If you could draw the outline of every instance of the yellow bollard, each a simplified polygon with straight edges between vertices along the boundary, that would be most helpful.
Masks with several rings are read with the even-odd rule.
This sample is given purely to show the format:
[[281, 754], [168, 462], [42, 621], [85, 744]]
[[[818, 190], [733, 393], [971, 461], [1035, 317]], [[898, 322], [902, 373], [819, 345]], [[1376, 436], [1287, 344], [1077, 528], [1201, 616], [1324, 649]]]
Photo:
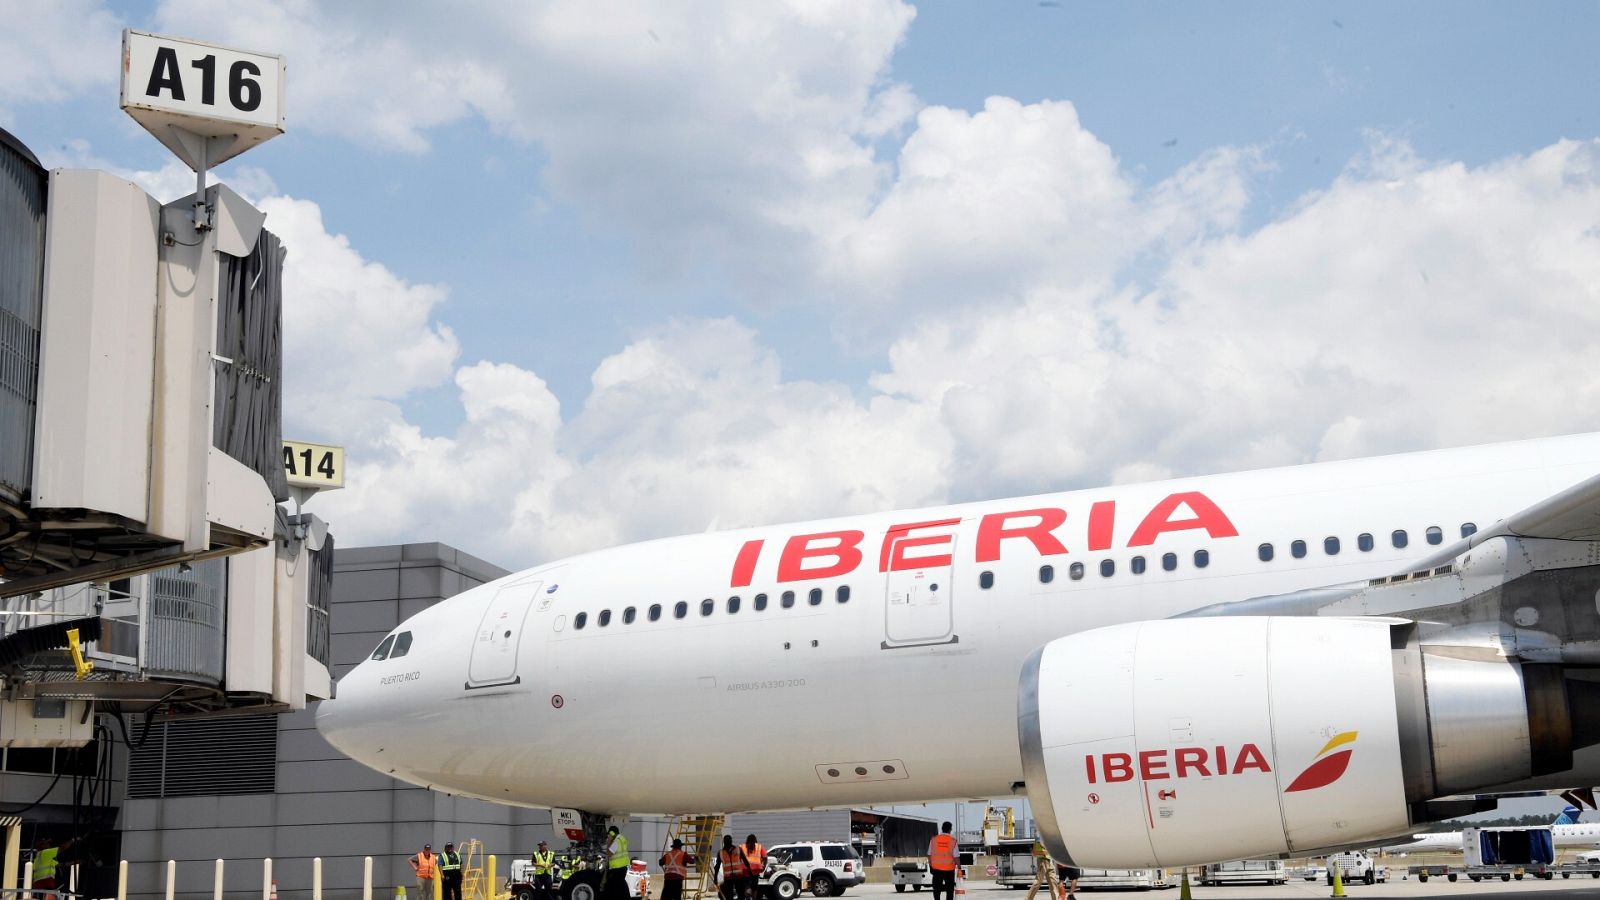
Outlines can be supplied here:
[[1181, 884], [1180, 896], [1179, 900], [1192, 900], [1191, 884], [1187, 867], [1183, 872]]
[[1343, 884], [1341, 871], [1336, 861], [1330, 858], [1328, 868], [1329, 873], [1332, 880], [1332, 890], [1331, 897], [1336, 898], [1342, 898], [1346, 897]]
[[485, 886], [485, 897], [489, 900], [498, 900], [499, 895], [496, 876], [497, 860], [496, 855], [487, 855], [486, 881]]
[[434, 876], [432, 880], [433, 889], [432, 890], [432, 900], [443, 900], [442, 885], [442, 873], [438, 868], [438, 860], [436, 856]]

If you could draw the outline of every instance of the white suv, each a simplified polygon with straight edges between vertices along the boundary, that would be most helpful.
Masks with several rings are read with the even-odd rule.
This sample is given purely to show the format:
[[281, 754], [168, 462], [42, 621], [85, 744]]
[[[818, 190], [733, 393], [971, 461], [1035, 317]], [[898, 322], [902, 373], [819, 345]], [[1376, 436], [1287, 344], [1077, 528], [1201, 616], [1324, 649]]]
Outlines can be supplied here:
[[801, 842], [775, 845], [768, 848], [769, 854], [776, 856], [775, 862], [781, 861], [805, 883], [809, 881], [812, 893], [819, 898], [840, 895], [848, 888], [862, 884], [866, 881], [865, 866], [855, 850], [848, 844], [828, 842]]

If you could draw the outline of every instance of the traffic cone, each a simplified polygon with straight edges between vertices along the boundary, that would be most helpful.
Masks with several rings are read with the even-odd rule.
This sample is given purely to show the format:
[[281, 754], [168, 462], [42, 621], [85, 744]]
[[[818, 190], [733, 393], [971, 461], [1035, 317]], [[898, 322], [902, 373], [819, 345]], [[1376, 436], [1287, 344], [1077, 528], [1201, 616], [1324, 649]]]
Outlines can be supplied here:
[[275, 878], [271, 883], [270, 900], [278, 900], [278, 891]]
[[1189, 875], [1185, 868], [1182, 877], [1179, 900], [1192, 900], [1192, 893]]
[[1346, 898], [1340, 868], [1335, 862], [1329, 865], [1329, 871], [1332, 878], [1332, 890], [1331, 897], [1336, 898]]

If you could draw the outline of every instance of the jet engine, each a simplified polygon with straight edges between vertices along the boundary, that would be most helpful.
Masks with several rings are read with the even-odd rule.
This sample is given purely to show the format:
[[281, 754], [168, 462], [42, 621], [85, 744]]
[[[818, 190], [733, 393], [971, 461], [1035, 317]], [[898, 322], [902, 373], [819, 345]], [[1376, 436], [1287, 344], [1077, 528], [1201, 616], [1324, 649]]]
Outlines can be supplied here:
[[1139, 622], [1091, 630], [1052, 641], [1031, 655], [1020, 678], [1019, 730], [1027, 790], [1044, 842], [1058, 861], [1105, 868], [1187, 865], [1225, 859], [1293, 854], [1403, 833], [1425, 814], [1428, 800], [1564, 769], [1572, 764], [1572, 729], [1565, 684], [1558, 667], [1523, 665], [1500, 654], [1498, 647], [1422, 647], [1414, 623], [1374, 618], [1240, 617]]

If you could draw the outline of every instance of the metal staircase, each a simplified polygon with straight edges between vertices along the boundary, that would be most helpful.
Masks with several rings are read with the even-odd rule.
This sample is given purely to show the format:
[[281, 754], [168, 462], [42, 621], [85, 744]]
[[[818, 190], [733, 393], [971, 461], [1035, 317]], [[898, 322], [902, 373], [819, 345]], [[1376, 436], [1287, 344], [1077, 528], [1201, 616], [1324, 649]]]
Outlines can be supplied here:
[[684, 900], [701, 900], [717, 897], [717, 887], [713, 875], [718, 842], [725, 825], [725, 817], [721, 815], [677, 816], [669, 826], [669, 847], [671, 838], [682, 840], [684, 848], [692, 855], [684, 885]]
[[489, 900], [493, 886], [487, 884], [485, 868], [486, 863], [481, 840], [471, 839], [462, 843], [458, 848], [462, 866], [463, 879], [461, 896], [463, 900]]

